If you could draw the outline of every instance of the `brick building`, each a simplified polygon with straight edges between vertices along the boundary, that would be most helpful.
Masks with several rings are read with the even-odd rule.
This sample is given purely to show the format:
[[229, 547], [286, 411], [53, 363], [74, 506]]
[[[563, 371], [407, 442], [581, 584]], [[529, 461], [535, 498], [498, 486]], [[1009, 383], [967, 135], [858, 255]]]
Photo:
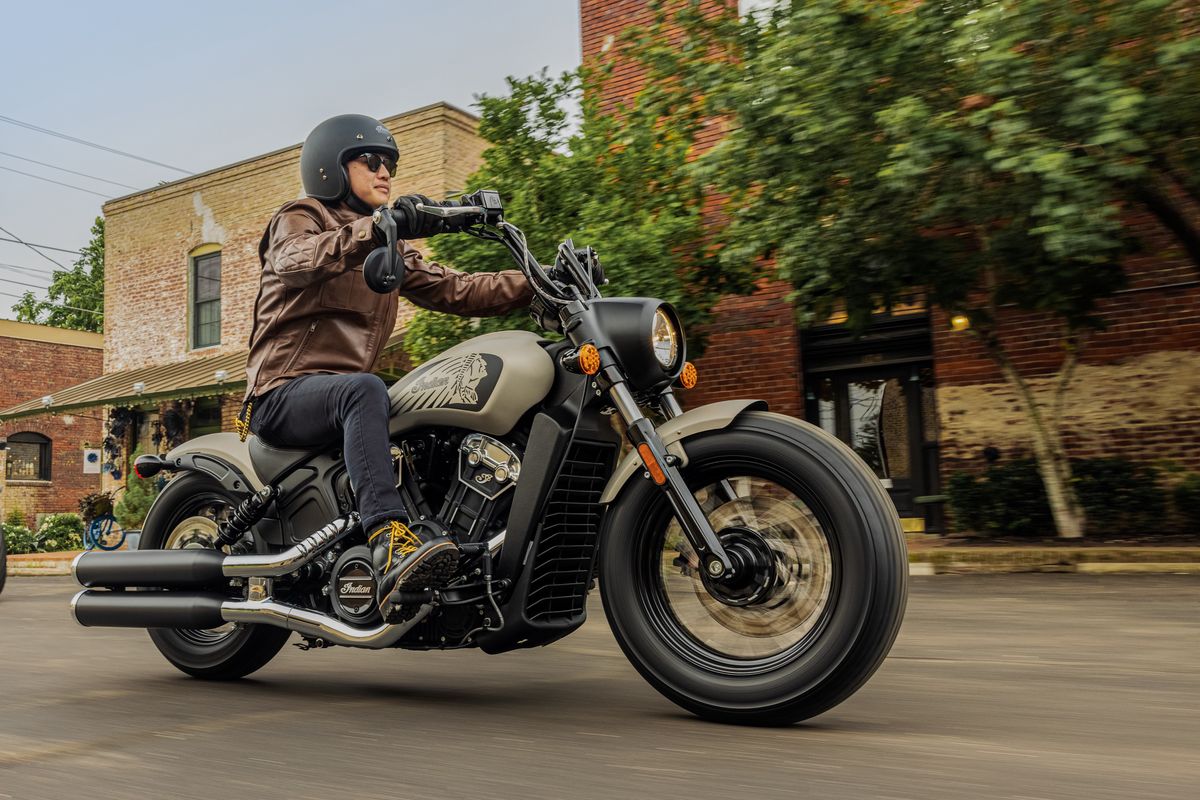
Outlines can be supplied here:
[[[1031, 435], [1014, 393], [974, 338], [952, 330], [944, 312], [919, 302], [878, 318], [864, 336], [856, 338], [834, 319], [821, 326], [800, 330], [785, 296], [787, 288], [764, 278], [752, 296], [725, 298], [718, 306], [708, 349], [698, 364], [701, 382], [684, 400], [691, 405], [750, 395], [768, 400], [774, 410], [806, 417], [850, 443], [884, 480], [903, 516], [927, 516], [932, 526], [939, 523], [937, 508], [916, 500], [940, 493], [941, 481], [955, 470], [983, 467], [982, 449], [996, 447], [1004, 457], [1032, 454]], [[1190, 470], [1200, 469], [1200, 277], [1153, 219], [1131, 216], [1127, 221], [1147, 245], [1144, 253], [1125, 262], [1130, 285], [1099, 307], [1110, 326], [1087, 342], [1069, 392], [1063, 423], [1065, 442], [1073, 456], [1118, 456], [1141, 461], [1169, 461]], [[601, 105], [611, 111], [632, 100], [643, 83], [640, 69], [619, 57], [616, 43], [627, 26], [649, 24], [653, 17], [648, 0], [580, 0], [584, 62], [613, 61]], [[1016, 364], [1045, 402], [1049, 399], [1051, 378], [1061, 362], [1049, 319], [1002, 309], [1001, 321]], [[771, 5], [771, 0], [710, 0], [712, 13], [744, 12]], [[709, 147], [723, 134], [714, 123], [699, 146]]]
[[[46, 379], [1, 403], [0, 420], [20, 419], [44, 410], [39, 398], [54, 389], [51, 410], [61, 413], [84, 408], [99, 418], [117, 409], [130, 421], [119, 444], [122, 454], [110, 464], [120, 475], [127, 471], [129, 456], [137, 446], [148, 452], [163, 452], [174, 443], [205, 433], [231, 429], [245, 386], [245, 360], [260, 272], [257, 247], [267, 223], [280, 205], [303, 195], [299, 169], [299, 144], [109, 201], [103, 208], [106, 224], [105, 325], [102, 376], [80, 383], [89, 372], [57, 371], [68, 378], [52, 387]], [[465, 189], [468, 175], [479, 166], [485, 143], [477, 134], [477, 117], [440, 102], [382, 120], [395, 137], [400, 153], [393, 194], [420, 193], [437, 198]], [[385, 353], [383, 371], [403, 368], [397, 333]], [[396, 328], [398, 332], [413, 310], [403, 301]]]
[[[40, 413], [19, 419], [0, 421], [0, 441], [5, 442], [0, 454], [0, 519], [15, 510], [21, 512], [27, 524], [33, 526], [39, 514], [77, 511], [78, 498], [99, 488], [100, 478], [97, 460], [85, 461], [85, 448], [96, 448], [102, 436], [102, 421], [89, 414], [58, 414]], [[104, 337], [96, 334], [0, 319], [0, 409], [34, 396], [38, 409], [46, 408], [41, 399], [102, 371]]]

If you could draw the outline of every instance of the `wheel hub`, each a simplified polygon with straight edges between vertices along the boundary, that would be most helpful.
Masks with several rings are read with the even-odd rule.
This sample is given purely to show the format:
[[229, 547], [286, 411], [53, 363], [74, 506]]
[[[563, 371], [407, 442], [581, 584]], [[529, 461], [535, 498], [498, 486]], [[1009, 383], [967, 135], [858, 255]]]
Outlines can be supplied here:
[[725, 605], [742, 607], [765, 602], [777, 591], [779, 584], [774, 553], [764, 538], [753, 529], [741, 527], [724, 528], [718, 532], [718, 539], [729, 557], [732, 568], [717, 577], [706, 571], [701, 575], [705, 586], [712, 596]]

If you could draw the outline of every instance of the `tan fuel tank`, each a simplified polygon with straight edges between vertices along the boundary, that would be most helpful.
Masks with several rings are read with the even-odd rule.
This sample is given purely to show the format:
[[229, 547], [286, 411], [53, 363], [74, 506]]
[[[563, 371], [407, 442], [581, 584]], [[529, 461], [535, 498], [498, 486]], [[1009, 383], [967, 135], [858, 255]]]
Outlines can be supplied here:
[[527, 410], [545, 397], [552, 386], [554, 375], [553, 361], [540, 344], [542, 337], [528, 331], [508, 331], [487, 334], [462, 342], [410, 373], [390, 387], [391, 408], [390, 433], [394, 435], [418, 427], [432, 425], [459, 427], [494, 435], [507, 433]]

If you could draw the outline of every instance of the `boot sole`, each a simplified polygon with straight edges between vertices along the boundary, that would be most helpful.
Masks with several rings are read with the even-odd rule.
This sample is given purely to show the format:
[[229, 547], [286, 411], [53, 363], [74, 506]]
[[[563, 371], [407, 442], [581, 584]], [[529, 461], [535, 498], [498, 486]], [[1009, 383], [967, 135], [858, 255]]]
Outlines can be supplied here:
[[[394, 584], [388, 593], [388, 597], [394, 596], [398, 593], [413, 592], [428, 589], [438, 589], [444, 586], [455, 576], [460, 556], [459, 548], [451, 542], [443, 542], [430, 549], [420, 560], [410, 565], [405, 572], [398, 575]], [[423, 604], [419, 602], [402, 602], [393, 606], [396, 610], [392, 615], [386, 614], [390, 622], [393, 615], [400, 623], [412, 619]]]

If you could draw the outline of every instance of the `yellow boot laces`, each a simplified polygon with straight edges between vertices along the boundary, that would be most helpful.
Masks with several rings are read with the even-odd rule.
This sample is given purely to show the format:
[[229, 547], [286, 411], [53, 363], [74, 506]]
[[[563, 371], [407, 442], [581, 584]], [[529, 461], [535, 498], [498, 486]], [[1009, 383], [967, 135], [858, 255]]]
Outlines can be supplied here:
[[394, 558], [402, 559], [419, 549], [422, 543], [419, 537], [400, 521], [392, 520], [387, 527], [381, 527], [369, 536], [368, 543], [373, 546], [374, 540], [382, 534], [386, 533], [388, 537], [388, 560], [383, 570], [385, 574], [391, 568]]

